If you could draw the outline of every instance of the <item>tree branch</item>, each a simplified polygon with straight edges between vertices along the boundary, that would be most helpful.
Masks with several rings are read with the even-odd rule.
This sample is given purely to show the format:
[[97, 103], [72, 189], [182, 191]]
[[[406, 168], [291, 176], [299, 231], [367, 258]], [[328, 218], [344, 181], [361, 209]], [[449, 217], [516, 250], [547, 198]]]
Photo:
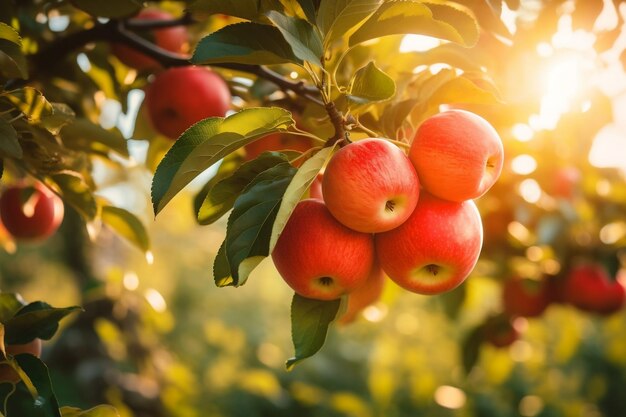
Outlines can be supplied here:
[[344, 141], [344, 143], [349, 143], [349, 135], [345, 128], [344, 119], [342, 114], [336, 107], [334, 102], [331, 101], [325, 105], [325, 108], [335, 129], [335, 134], [330, 138], [329, 138], [324, 147], [329, 147], [340, 141]]

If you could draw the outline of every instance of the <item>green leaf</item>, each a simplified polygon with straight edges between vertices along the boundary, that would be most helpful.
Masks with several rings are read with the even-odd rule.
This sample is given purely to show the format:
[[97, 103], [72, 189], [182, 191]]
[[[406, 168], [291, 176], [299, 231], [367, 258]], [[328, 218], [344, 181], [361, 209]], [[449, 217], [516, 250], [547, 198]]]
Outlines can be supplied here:
[[290, 112], [281, 108], [251, 108], [245, 109], [226, 118], [209, 118], [195, 124], [182, 134], [165, 156], [157, 168], [152, 184], [152, 200], [155, 214], [159, 213], [168, 202], [185, 186], [198, 175], [225, 156], [252, 141], [273, 132], [283, 131], [294, 124]]
[[291, 47], [294, 53], [299, 59], [307, 61], [320, 67], [323, 53], [322, 41], [314, 27], [307, 21], [298, 18], [287, 16], [275, 11], [271, 11], [266, 14], [271, 21], [277, 27]]
[[99, 405], [87, 410], [81, 410], [77, 408], [71, 407], [60, 407], [61, 417], [118, 417], [120, 416], [117, 410], [113, 407], [109, 405]]
[[226, 245], [226, 240], [224, 240], [219, 249], [216, 255], [213, 266], [213, 270], [214, 278], [216, 286], [221, 287], [229, 286], [234, 285], [234, 280], [231, 274], [230, 269], [230, 265], [227, 258], [225, 249]]
[[322, 0], [318, 11], [317, 20], [317, 24], [324, 35], [324, 44], [326, 47], [333, 41], [339, 38], [359, 24], [377, 10], [383, 0]]
[[316, 17], [317, 11], [316, 2], [319, 3], [319, 0], [297, 0], [297, 1], [305, 15], [307, 19], [310, 23], [315, 24], [316, 22]]
[[269, 247], [269, 254], [273, 251], [277, 241], [294, 209], [304, 194], [320, 171], [328, 162], [332, 156], [337, 145], [325, 148], [316, 153], [313, 157], [305, 161], [289, 184], [285, 192], [272, 229]]
[[53, 115], [53, 107], [39, 91], [31, 87], [24, 87], [24, 88], [1, 94], [5, 97], [20, 111], [30, 120], [37, 123], [41, 118]]
[[21, 308], [15, 315], [4, 323], [5, 327], [5, 342], [8, 344], [22, 344], [27, 343], [36, 338], [48, 340], [55, 334], [58, 328], [58, 322], [65, 317], [75, 311], [83, 311], [80, 307], [76, 306], [63, 308], [54, 308], [46, 303], [38, 301], [29, 304]]
[[495, 91], [491, 91], [481, 88], [474, 82], [465, 76], [462, 76], [454, 78], [440, 86], [428, 99], [428, 107], [433, 108], [443, 104], [468, 103], [477, 104], [496, 104], [501, 102]]
[[329, 325], [336, 317], [341, 303], [341, 299], [326, 301], [309, 299], [294, 293], [294, 295], [291, 306], [292, 339], [295, 350], [295, 356], [286, 362], [287, 369], [290, 370], [297, 364], [303, 360], [314, 355], [324, 344]]
[[288, 162], [284, 155], [277, 152], [267, 152], [262, 154], [257, 158], [243, 164], [230, 176], [219, 181], [208, 193], [198, 213], [198, 220], [200, 224], [211, 224], [217, 220], [232, 208], [238, 196], [254, 179], [259, 174], [272, 167], [281, 163]]
[[38, 358], [29, 354], [18, 354], [15, 358], [19, 366], [28, 376], [37, 391], [37, 397], [33, 398], [23, 382], [19, 383], [13, 393], [8, 396], [4, 403], [6, 407], [3, 413], [8, 417], [61, 417], [57, 400], [52, 387], [47, 366]]
[[95, 218], [97, 211], [97, 205], [93, 194], [89, 186], [79, 174], [72, 172], [65, 172], [58, 174], [52, 175], [51, 179], [57, 184], [61, 191], [64, 203], [68, 203], [73, 207], [84, 217], [89, 220]]
[[368, 64], [357, 71], [352, 78], [349, 88], [347, 97], [349, 100], [358, 104], [366, 104], [388, 100], [395, 95], [396, 88], [395, 83], [392, 78], [376, 66], [373, 62], [369, 62]]
[[225, 244], [225, 251], [229, 262], [231, 275], [235, 286], [243, 285], [251, 272], [263, 259], [269, 255], [269, 245], [274, 221], [278, 212], [284, 193], [297, 170], [287, 162], [283, 162], [268, 169], [258, 175], [254, 179], [243, 191], [235, 202], [230, 217], [229, 215]]
[[193, 11], [211, 14], [224, 14], [248, 20], [255, 21], [262, 20], [265, 13], [271, 10], [283, 10], [279, 0], [196, 0], [188, 7]]
[[0, 323], [5, 323], [17, 313], [20, 309], [26, 305], [22, 297], [17, 294], [11, 293], [0, 293]]
[[110, 206], [104, 206], [101, 213], [102, 221], [113, 229], [118, 234], [140, 249], [144, 253], [150, 251], [150, 240], [146, 229], [142, 222], [132, 213], [122, 208]]
[[128, 156], [128, 152], [127, 143], [120, 131], [116, 128], [109, 130], [103, 128], [86, 119], [76, 119], [74, 122], [63, 127], [60, 132], [60, 135], [64, 145], [70, 149], [105, 155], [111, 150], [116, 152], [121, 155]]
[[67, 105], [63, 103], [51, 103], [53, 109], [52, 114], [48, 116], [42, 117], [41, 122], [41, 126], [43, 127], [51, 133], [55, 135], [58, 134], [61, 128], [74, 120], [75, 114], [73, 110]]
[[200, 211], [205, 200], [209, 192], [218, 182], [234, 173], [244, 161], [243, 156], [239, 153], [235, 152], [228, 155], [222, 160], [216, 173], [202, 188], [196, 195], [193, 202], [195, 215], [199, 224], [204, 224], [200, 217]]
[[414, 0], [397, 0], [385, 3], [350, 37], [349, 42], [350, 47], [369, 40], [390, 35], [413, 34], [427, 35], [454, 42], [467, 46], [472, 46], [477, 42], [479, 34], [477, 24], [473, 16], [460, 6], [456, 6], [452, 3], [440, 4], [421, 2]]
[[266, 65], [288, 63], [302, 64], [301, 60], [295, 55], [291, 47], [284, 38], [279, 29], [273, 26], [250, 22], [244, 22], [227, 26], [201, 39], [197, 46], [191, 59], [191, 63], [198, 64], [225, 63], [236, 63], [260, 65]]
[[0, 22], [0, 56], [0, 70], [0, 74], [4, 75], [7, 78], [17, 78], [28, 79], [28, 69], [25, 55], [23, 53], [21, 48], [22, 42], [18, 32], [12, 27], [4, 23]]
[[142, 6], [142, 2], [139, 0], [107, 0], [106, 2], [90, 0], [71, 0], [72, 3], [78, 8], [95, 17], [116, 18], [120, 18], [132, 15], [138, 12]]
[[17, 133], [13, 126], [4, 120], [0, 118], [0, 153], [3, 153], [7, 156], [15, 158], [21, 158], [23, 154], [23, 151], [19, 142]]
[[463, 368], [466, 374], [470, 372], [477, 362], [480, 354], [480, 348], [483, 342], [484, 327], [482, 325], [473, 329], [462, 342], [462, 360]]

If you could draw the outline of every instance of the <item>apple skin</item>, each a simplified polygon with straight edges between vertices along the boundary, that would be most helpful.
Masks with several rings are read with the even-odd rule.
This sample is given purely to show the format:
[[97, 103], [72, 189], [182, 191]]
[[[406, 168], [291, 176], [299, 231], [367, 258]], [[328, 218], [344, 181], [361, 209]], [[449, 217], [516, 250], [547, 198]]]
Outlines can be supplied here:
[[409, 152], [409, 157], [416, 169], [423, 187], [430, 193], [440, 198], [457, 202], [480, 197], [492, 186], [501, 174], [503, 163], [503, 144], [496, 130], [483, 118], [473, 113], [463, 110], [449, 110], [430, 117], [419, 126]]
[[357, 232], [346, 227], [340, 223], [332, 216], [323, 202], [316, 199], [307, 199], [298, 203], [279, 238], [272, 254], [272, 258], [278, 271], [288, 285], [298, 294], [307, 298], [322, 300], [336, 299], [356, 289], [366, 282], [375, 259], [373, 236]]
[[245, 145], [246, 157], [244, 158], [248, 161], [255, 159], [263, 152], [268, 151], [295, 150], [302, 153], [307, 151], [312, 147], [312, 143], [309, 138], [281, 133], [273, 133]]
[[548, 286], [545, 281], [536, 281], [536, 280], [514, 277], [504, 282], [502, 295], [504, 312], [510, 316], [537, 317], [541, 315], [546, 309], [550, 303], [551, 299]]
[[[0, 218], [5, 228], [13, 238], [23, 240], [43, 240], [54, 234], [62, 222], [64, 215], [64, 205], [62, 200], [50, 190], [40, 183], [35, 183], [34, 185], [18, 184], [7, 188], [0, 197]], [[23, 197], [30, 187], [32, 194], [26, 203], [30, 208], [31, 213], [25, 213]]]
[[573, 267], [568, 274], [563, 285], [562, 297], [564, 301], [571, 304], [584, 311], [596, 313], [603, 315], [609, 315], [618, 311], [622, 308], [626, 300], [626, 292], [623, 286], [618, 282], [612, 282], [607, 272], [602, 266], [595, 264], [581, 264]]
[[[189, 47], [189, 36], [186, 27], [182, 26], [175, 26], [165, 28], [155, 29], [150, 31], [151, 40], [159, 47], [167, 51], [175, 53], [186, 53]], [[139, 71], [155, 70], [161, 67], [160, 63], [146, 55], [124, 44], [118, 43], [111, 43], [111, 51], [122, 63]], [[134, 18], [138, 20], [167, 20], [174, 19], [172, 15], [164, 11], [152, 9], [144, 9]]]
[[385, 273], [376, 261], [367, 279], [364, 284], [347, 295], [347, 306], [345, 312], [338, 321], [341, 324], [348, 324], [353, 322], [361, 311], [378, 300], [383, 292], [385, 281]]
[[375, 239], [378, 258], [383, 269], [390, 278], [400, 286], [410, 291], [422, 294], [437, 294], [452, 290], [458, 286], [469, 276], [477, 261], [481, 250], [483, 233], [480, 215], [474, 202], [470, 200], [458, 203], [440, 199], [423, 192], [414, 211], [407, 221], [397, 228], [387, 232], [376, 235]]
[[380, 233], [396, 228], [406, 221], [413, 211], [419, 198], [420, 190], [420, 183], [416, 172], [408, 158], [398, 147], [383, 139], [375, 138], [368, 138], [346, 145], [334, 154], [326, 168], [322, 184], [322, 189], [325, 203], [335, 218], [351, 229], [366, 233]]
[[504, 348], [509, 346], [519, 339], [520, 335], [519, 331], [515, 327], [509, 318], [496, 316], [488, 319], [483, 326], [483, 330], [484, 340], [486, 341], [496, 348]]
[[[6, 345], [5, 348], [7, 355], [16, 355], [26, 353], [39, 357], [41, 356], [42, 348], [42, 344], [40, 339], [37, 338], [28, 343], [17, 345]], [[13, 368], [6, 364], [2, 364], [0, 367], [0, 382], [10, 382], [15, 383], [19, 381], [19, 376], [13, 369]]]
[[224, 80], [217, 74], [203, 67], [189, 66], [168, 69], [156, 75], [154, 82], [148, 86], [145, 98], [149, 118], [157, 131], [170, 138], [175, 140], [188, 128], [195, 123], [209, 117], [224, 117], [229, 108], [231, 101], [231, 95], [228, 87]]
[[324, 175], [321, 171], [313, 181], [310, 186], [309, 190], [309, 194], [310, 198], [318, 199], [323, 201], [324, 199], [323, 200], [322, 184]]

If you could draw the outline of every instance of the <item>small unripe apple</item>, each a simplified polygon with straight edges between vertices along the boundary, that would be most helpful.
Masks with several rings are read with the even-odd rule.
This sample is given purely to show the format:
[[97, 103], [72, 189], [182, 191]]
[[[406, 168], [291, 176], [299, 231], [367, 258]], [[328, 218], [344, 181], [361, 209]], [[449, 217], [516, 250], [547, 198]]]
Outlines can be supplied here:
[[449, 110], [431, 117], [422, 123], [419, 127], [409, 152], [409, 157], [415, 166], [422, 185], [428, 192], [440, 198], [457, 202], [480, 197], [493, 185], [500, 175], [503, 164], [503, 144], [497, 132], [485, 119], [473, 113], [462, 110]]
[[16, 239], [29, 240], [43, 240], [55, 233], [61, 223], [64, 215], [64, 205], [61, 199], [41, 183], [36, 183], [32, 185], [20, 184], [7, 188], [0, 197], [0, 217], [7, 231]]
[[[182, 26], [174, 26], [150, 30], [147, 34], [151, 41], [159, 47], [173, 53], [184, 53], [188, 51], [189, 45], [189, 35], [186, 27]], [[140, 71], [153, 70], [161, 67], [160, 63], [157, 61], [131, 47], [121, 43], [111, 43], [111, 52], [122, 62], [128, 66], [136, 69]], [[134, 19], [147, 21], [156, 20], [167, 20], [174, 19], [172, 15], [164, 11], [152, 9], [143, 9]]]
[[149, 118], [157, 131], [166, 136], [175, 140], [188, 128], [195, 123], [209, 117], [224, 117], [230, 106], [231, 98], [228, 86], [220, 76], [207, 68], [194, 66], [171, 68], [156, 75], [154, 82], [148, 86], [145, 99]]
[[597, 264], [581, 264], [573, 267], [568, 274], [563, 284], [562, 296], [565, 301], [584, 311], [592, 312], [604, 315], [609, 315], [621, 309], [626, 301], [626, 293], [623, 286], [618, 281], [611, 281], [607, 271], [601, 266]]
[[437, 294], [452, 290], [459, 285], [469, 276], [477, 261], [481, 250], [483, 233], [480, 215], [474, 202], [470, 200], [458, 203], [440, 199], [426, 193], [422, 193], [416, 207], [409, 219], [397, 228], [387, 232], [375, 235], [376, 247], [379, 260], [383, 269], [392, 280], [402, 287], [410, 291], [423, 294]]
[[348, 144], [334, 154], [326, 168], [322, 184], [324, 199], [328, 208], [335, 218], [351, 229], [367, 233], [380, 233], [396, 228], [404, 222], [411, 215], [419, 198], [419, 180], [414, 168], [404, 153], [395, 145], [383, 139], [370, 138]]
[[322, 201], [315, 199], [307, 199], [298, 203], [280, 236], [272, 254], [272, 258], [278, 271], [288, 285], [297, 293], [303, 297], [322, 300], [332, 300], [352, 291], [364, 284], [372, 268], [375, 258], [373, 236], [352, 230], [338, 222], [330, 213]]
[[538, 281], [530, 279], [526, 279], [514, 277], [504, 282], [502, 295], [504, 312], [511, 316], [536, 317], [541, 315], [546, 309], [550, 303], [551, 299], [548, 286], [545, 281]]
[[292, 150], [304, 153], [312, 147], [312, 143], [309, 138], [301, 136], [295, 136], [283, 133], [273, 133], [247, 144], [244, 148], [246, 152], [246, 160], [252, 160], [258, 157], [262, 153], [268, 151], [273, 151]]
[[380, 297], [384, 289], [385, 275], [378, 262], [375, 262], [373, 268], [364, 284], [360, 287], [349, 293], [347, 297], [347, 305], [345, 313], [341, 317], [338, 322], [342, 324], [348, 324], [354, 321], [360, 312], [368, 306], [376, 302]]
[[[6, 354], [14, 356], [20, 354], [27, 353], [39, 357], [41, 356], [42, 348], [42, 344], [40, 339], [36, 338], [29, 342], [24, 344], [14, 345], [6, 345], [5, 348]], [[14, 371], [12, 367], [6, 364], [2, 364], [0, 367], [0, 382], [16, 382], [20, 379], [18, 374]]]

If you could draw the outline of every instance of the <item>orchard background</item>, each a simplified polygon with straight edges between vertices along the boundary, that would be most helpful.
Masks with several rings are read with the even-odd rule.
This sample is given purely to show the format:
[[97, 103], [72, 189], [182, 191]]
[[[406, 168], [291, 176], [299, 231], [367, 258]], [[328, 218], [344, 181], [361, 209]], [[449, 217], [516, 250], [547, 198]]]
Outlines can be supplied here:
[[[626, 311], [622, 308], [584, 310], [553, 297], [537, 314], [511, 314], [502, 297], [504, 285], [515, 277], [525, 278], [532, 294], [538, 287], [559, 288], [580, 265], [601, 266], [612, 280], [626, 286], [626, 118], [623, 23], [626, 6], [620, 1], [461, 0], [457, 1], [301, 0], [90, 1], [8, 0], [0, 2], [0, 189], [39, 179], [64, 200], [65, 215], [58, 231], [45, 240], [27, 241], [0, 234], [0, 326], [6, 346], [44, 338], [41, 361], [27, 355], [7, 356], [22, 371], [20, 384], [0, 383], [1, 412], [7, 416], [357, 416], [622, 416], [626, 409]], [[390, 138], [403, 149], [423, 120], [447, 108], [466, 109], [486, 118], [500, 133], [506, 154], [502, 175], [491, 190], [476, 201], [482, 216], [485, 240], [478, 264], [465, 283], [451, 292], [433, 296], [412, 294], [387, 281], [382, 297], [349, 325], [331, 325], [329, 332], [302, 338], [295, 348], [321, 350], [287, 373], [284, 362], [294, 354], [291, 333], [306, 329], [306, 319], [291, 321], [292, 292], [267, 259], [238, 283], [237, 273], [213, 274], [214, 262], [227, 233], [229, 203], [207, 199], [211, 186], [232, 174], [252, 152], [239, 147], [270, 133], [289, 131], [287, 152], [270, 157], [307, 169], [288, 169], [279, 183], [294, 181], [299, 192], [284, 197], [297, 202], [346, 133], [354, 140], [372, 136]], [[164, 69], [193, 64], [208, 65], [225, 80], [232, 96], [224, 128], [220, 119], [205, 119], [176, 141], [157, 132], [143, 101], [146, 89]], [[178, 51], [167, 51], [153, 29], [186, 27], [188, 39]], [[126, 65], [115, 49], [121, 45], [149, 55], [153, 63], [138, 69]], [[211, 141], [222, 145], [242, 136], [246, 140], [219, 154], [206, 145], [200, 158], [185, 158]], [[198, 90], [178, 86], [169, 92], [189, 103]], [[173, 17], [135, 18], [141, 9], [166, 11]], [[182, 166], [195, 174], [191, 178], [176, 171]], [[223, 136], [210, 134], [219, 123]], [[265, 248], [271, 236], [265, 229]]]

